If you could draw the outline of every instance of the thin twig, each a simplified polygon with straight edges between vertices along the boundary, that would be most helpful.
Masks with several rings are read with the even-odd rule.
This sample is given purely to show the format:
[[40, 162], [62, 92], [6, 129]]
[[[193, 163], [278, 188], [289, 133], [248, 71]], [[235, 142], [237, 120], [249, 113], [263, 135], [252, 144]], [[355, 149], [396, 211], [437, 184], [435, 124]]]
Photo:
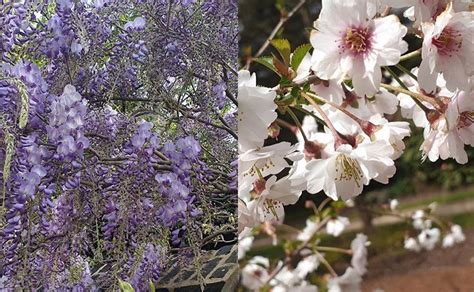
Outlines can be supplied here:
[[[300, 254], [300, 252], [306, 248], [307, 248], [313, 237], [312, 235], [309, 239], [305, 240], [299, 248], [295, 250], [287, 257], [286, 262], [287, 263], [291, 262], [291, 258], [295, 256]], [[272, 272], [267, 279], [266, 284], [270, 282], [283, 268], [286, 265], [282, 265], [280, 266], [274, 270]], [[315, 234], [329, 221], [330, 217], [326, 217], [323, 221], [320, 222], [313, 234], [314, 235]]]
[[414, 51], [401, 56], [400, 58], [400, 62], [404, 61], [409, 59], [420, 55], [421, 53], [421, 49], [421, 48]]
[[412, 92], [412, 91], [401, 88], [387, 84], [381, 83], [381, 86], [385, 88], [386, 89], [401, 93], [403, 93], [419, 100], [419, 101], [423, 101], [427, 102], [431, 104], [437, 109], [441, 109], [440, 105], [437, 101], [437, 100], [431, 97], [418, 93]]
[[285, 16], [281, 16], [280, 20], [274, 28], [269, 36], [265, 42], [260, 48], [257, 52], [254, 57], [250, 58], [245, 67], [247, 69], [249, 68], [252, 61], [257, 58], [260, 57], [267, 48], [273, 39], [281, 28], [298, 10], [305, 4], [306, 0], [300, 0], [298, 4], [286, 15]]

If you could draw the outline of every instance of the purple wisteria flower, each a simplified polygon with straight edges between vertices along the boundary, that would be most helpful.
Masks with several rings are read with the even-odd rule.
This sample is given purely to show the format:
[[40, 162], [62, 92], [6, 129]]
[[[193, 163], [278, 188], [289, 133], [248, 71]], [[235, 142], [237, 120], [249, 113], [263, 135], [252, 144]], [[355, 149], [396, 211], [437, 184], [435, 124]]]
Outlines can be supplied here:
[[[236, 176], [226, 174], [235, 171], [236, 143], [236, 80], [237, 38], [238, 30], [236, 1], [203, 1], [104, 0], [82, 1], [62, 0], [11, 2], [0, 4], [0, 204], [0, 259], [1, 289], [14, 290], [95, 291], [118, 288], [118, 278], [129, 283], [138, 291], [145, 291], [167, 267], [171, 249], [193, 250], [201, 247], [202, 240], [212, 232], [229, 228], [230, 217], [235, 216], [236, 202], [227, 201], [224, 208], [218, 199], [235, 191]], [[211, 230], [201, 227], [205, 223]]]

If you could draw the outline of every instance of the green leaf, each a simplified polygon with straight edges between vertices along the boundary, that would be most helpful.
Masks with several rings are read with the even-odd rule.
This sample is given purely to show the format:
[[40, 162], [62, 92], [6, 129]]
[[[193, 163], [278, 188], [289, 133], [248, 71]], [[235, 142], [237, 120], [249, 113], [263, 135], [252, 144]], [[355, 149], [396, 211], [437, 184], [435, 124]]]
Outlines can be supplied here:
[[308, 83], [304, 84], [303, 89], [304, 92], [308, 92], [310, 89], [310, 85], [311, 84]]
[[286, 65], [290, 65], [291, 46], [288, 40], [286, 39], [273, 39], [271, 42], [272, 46], [277, 50], [283, 59], [283, 60]]
[[292, 85], [292, 83], [286, 76], [282, 76], [279, 82], [279, 85], [282, 87], [288, 87]]
[[325, 218], [329, 216], [335, 215], [333, 208], [324, 208], [322, 212], [322, 217]]
[[343, 200], [339, 200], [337, 201], [333, 201], [331, 204], [333, 208], [339, 210], [339, 209], [343, 209], [347, 206], [346, 205]]
[[258, 63], [266, 67], [274, 72], [279, 75], [281, 74], [277, 71], [277, 70], [273, 64], [273, 58], [269, 56], [263, 56], [256, 59], [254, 60]]
[[291, 96], [295, 97], [296, 99], [300, 94], [300, 87], [296, 86], [292, 88], [291, 92]]
[[296, 72], [298, 68], [305, 56], [309, 51], [312, 47], [310, 44], [306, 44], [299, 46], [294, 52], [291, 61], [291, 66], [295, 72]]
[[150, 280], [149, 282], [150, 292], [155, 292], [156, 290], [154, 283]]
[[275, 5], [277, 9], [278, 11], [279, 9], [280, 13], [282, 13], [286, 12], [286, 0], [276, 0], [276, 4]]
[[289, 67], [278, 59], [274, 54], [273, 57], [272, 61], [273, 65], [276, 69], [279, 74], [279, 75], [288, 76], [289, 74]]
[[119, 285], [120, 291], [125, 292], [133, 292], [135, 291], [133, 287], [132, 288], [131, 284], [120, 279], [118, 279], [119, 281]]

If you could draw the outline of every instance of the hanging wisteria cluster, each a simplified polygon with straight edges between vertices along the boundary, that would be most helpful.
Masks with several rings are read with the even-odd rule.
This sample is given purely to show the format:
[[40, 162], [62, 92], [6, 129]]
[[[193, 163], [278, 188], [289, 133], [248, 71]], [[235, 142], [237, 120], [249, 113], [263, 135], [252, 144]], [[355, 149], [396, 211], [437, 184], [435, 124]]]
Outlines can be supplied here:
[[0, 6], [0, 188], [0, 290], [91, 291], [102, 289], [116, 290], [119, 284], [127, 282], [138, 291], [152, 289], [163, 270], [169, 268], [168, 258], [172, 254], [198, 257], [200, 248], [220, 238], [212, 233], [231, 234], [235, 231], [236, 183], [237, 175], [233, 167], [236, 154], [236, 106], [237, 10], [235, 1], [166, 0], [158, 1], [136, 0], [124, 1], [104, 0], [84, 1], [76, 0], [3, 2]]
[[[424, 128], [424, 140], [420, 147], [423, 160], [454, 159], [460, 164], [469, 163], [465, 148], [474, 146], [473, 50], [474, 26], [472, 7], [465, 1], [445, 1], [323, 0], [321, 12], [310, 33], [310, 44], [302, 45], [293, 50], [288, 40], [275, 38], [263, 45], [258, 54], [271, 44], [276, 52], [272, 56], [248, 58], [247, 67], [239, 72], [239, 257], [242, 261], [242, 286], [253, 291], [318, 291], [318, 287], [306, 277], [322, 265], [329, 276], [319, 284], [331, 291], [359, 291], [362, 278], [367, 271], [367, 237], [359, 233], [349, 248], [320, 246], [322, 232], [337, 236], [349, 225], [348, 219], [338, 215], [343, 200], [347, 205], [373, 181], [387, 184], [396, 172], [395, 160], [399, 158], [405, 148], [404, 139], [410, 136], [410, 124], [405, 119], [412, 120], [415, 126]], [[284, 223], [285, 205], [296, 204], [304, 190], [312, 194], [324, 193], [328, 197], [320, 207], [308, 200], [307, 207], [315, 211], [297, 237], [285, 240], [283, 259], [270, 259], [259, 256], [245, 259], [245, 252], [251, 248], [254, 235], [261, 233], [269, 235], [277, 242], [276, 227]], [[448, 225], [434, 217], [429, 208], [407, 215], [397, 213], [394, 201], [391, 210], [382, 212], [400, 217], [411, 223], [413, 230], [406, 234], [405, 247], [413, 251], [430, 250], [443, 238], [442, 247], [448, 247], [465, 240], [459, 225]], [[258, 62], [279, 76], [279, 83], [272, 88], [258, 86], [257, 76], [247, 70], [251, 62]], [[325, 253], [341, 252], [352, 256], [351, 264], [343, 275], [338, 275], [325, 258]], [[409, 53], [405, 39], [407, 33], [422, 39], [422, 47]], [[403, 14], [412, 21], [408, 27], [402, 24], [391, 8], [407, 8]], [[422, 62], [410, 71], [401, 62], [420, 57]], [[284, 131], [291, 133], [295, 139], [289, 140], [288, 135], [280, 135]], [[404, 120], [393, 115], [400, 109]]]

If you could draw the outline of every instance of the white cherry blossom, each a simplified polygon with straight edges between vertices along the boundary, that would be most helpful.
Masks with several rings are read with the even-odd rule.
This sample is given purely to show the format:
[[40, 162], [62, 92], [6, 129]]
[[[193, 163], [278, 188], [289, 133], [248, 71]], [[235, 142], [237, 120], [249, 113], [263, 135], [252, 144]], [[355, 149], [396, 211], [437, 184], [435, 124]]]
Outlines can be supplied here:
[[411, 218], [413, 219], [412, 224], [415, 229], [421, 230], [429, 228], [431, 228], [432, 224], [432, 221], [430, 220], [425, 219], [425, 212], [422, 210], [416, 210], [413, 214]]
[[429, 228], [431, 229], [426, 229], [422, 230], [420, 234], [418, 236], [418, 241], [421, 247], [427, 250], [431, 250], [433, 249], [440, 238], [440, 230], [437, 228]]
[[[428, 22], [433, 20], [444, 11], [447, 7], [450, 1], [448, 0], [378, 0], [383, 4], [393, 7], [398, 8], [411, 6], [405, 11], [404, 16], [413, 21], [417, 20], [416, 21], [415, 26], [417, 26], [422, 22]], [[458, 0], [453, 0], [453, 5], [456, 12], [468, 10], [469, 6], [468, 1]]]
[[256, 86], [256, 74], [251, 75], [249, 71], [243, 70], [239, 72], [238, 81], [239, 81], [238, 92], [238, 103], [239, 101], [238, 111], [239, 150], [243, 152], [255, 148], [263, 146], [264, 140], [269, 135], [267, 130], [270, 125], [277, 117], [275, 110], [278, 106], [273, 102], [277, 94], [268, 88]]
[[335, 151], [333, 142], [324, 147], [326, 158], [312, 160], [307, 164], [308, 192], [312, 193], [316, 193], [323, 190], [325, 194], [335, 200], [339, 198], [346, 200], [350, 199], [358, 195], [362, 192], [363, 186], [368, 184], [371, 179], [375, 180], [382, 183], [388, 183], [388, 179], [394, 175], [396, 169], [392, 159], [393, 149], [391, 145], [383, 141], [370, 141], [370, 139], [366, 139], [354, 148], [348, 144], [342, 144]]
[[239, 188], [243, 187], [247, 187], [260, 177], [260, 176], [265, 177], [272, 174], [277, 174], [286, 168], [290, 166], [284, 158], [292, 158], [297, 159], [302, 158], [293, 155], [298, 145], [292, 145], [288, 142], [281, 142], [268, 146], [250, 149], [239, 155]]
[[[399, 101], [397, 97], [393, 94], [382, 88], [373, 95], [369, 96], [360, 97], [353, 91], [346, 90], [343, 101], [342, 106], [360, 119], [369, 120], [371, 116], [378, 114], [379, 115], [387, 114], [391, 115], [397, 112]], [[336, 110], [333, 111], [337, 112]]]
[[470, 91], [469, 77], [474, 74], [474, 61], [472, 57], [474, 49], [474, 31], [473, 12], [462, 12], [454, 13], [451, 5], [449, 5], [447, 10], [437, 17], [435, 24], [428, 22], [422, 24], [424, 39], [423, 38], [422, 61], [419, 70], [418, 79], [422, 88], [428, 93], [435, 92], [438, 73], [442, 73], [446, 81], [446, 87], [453, 91], [457, 89]]
[[359, 233], [356, 237], [351, 243], [352, 256], [351, 263], [352, 267], [361, 275], [364, 275], [367, 271], [367, 248], [370, 244], [366, 235]]
[[[251, 215], [257, 222], [262, 223], [267, 221], [281, 223], [284, 217], [284, 210], [283, 206], [296, 203], [301, 195], [302, 189], [294, 188], [287, 177], [277, 180], [277, 176], [271, 176], [267, 181], [261, 180], [256, 182], [257, 188], [262, 188], [256, 191], [256, 198], [247, 204]], [[263, 188], [263, 183], [265, 184]]]
[[252, 236], [252, 229], [250, 228], [246, 228], [241, 232], [239, 233], [238, 240], [238, 260], [240, 260], [245, 257], [246, 252], [249, 251], [252, 245], [254, 238], [254, 236]]
[[409, 123], [404, 121], [398, 122], [390, 122], [386, 119], [379, 115], [374, 115], [369, 120], [375, 127], [372, 138], [376, 140], [386, 141], [391, 145], [393, 149], [393, 153], [390, 157], [395, 160], [399, 158], [403, 152], [405, 148], [405, 144], [403, 141], [403, 139], [409, 136], [411, 132]]
[[405, 239], [404, 243], [404, 247], [405, 249], [417, 252], [421, 251], [421, 247], [416, 239], [412, 237], [409, 237]]
[[248, 227], [252, 227], [255, 225], [255, 221], [254, 221], [245, 201], [240, 198], [240, 194], [239, 192], [238, 205], [238, 229], [239, 233], [242, 232]]
[[446, 106], [446, 111], [432, 117], [429, 124], [425, 126], [424, 133], [424, 141], [420, 148], [423, 152], [424, 157], [428, 157], [430, 161], [437, 161], [439, 157], [443, 160], [450, 158], [454, 158], [458, 164], [464, 164], [468, 162], [468, 158], [465, 149], [465, 143], [472, 145], [473, 139], [470, 135], [474, 129], [472, 125], [473, 121], [473, 115], [474, 103], [471, 98], [466, 98], [467, 94], [460, 93], [450, 99]]
[[469, 92], [461, 91], [457, 95], [453, 97], [447, 111], [448, 124], [454, 125], [453, 130], [455, 134], [463, 143], [467, 145], [474, 146], [474, 91]]
[[333, 277], [329, 279], [328, 284], [328, 292], [356, 292], [360, 291], [360, 285], [362, 281], [361, 275], [352, 267], [348, 267], [343, 275], [338, 277]]
[[[344, 95], [344, 92], [340, 81], [336, 79], [331, 80], [318, 80], [311, 83], [310, 88], [313, 92], [327, 100], [340, 104]], [[312, 58], [311, 54], [307, 53], [301, 62], [297, 70], [297, 76], [292, 81], [297, 83], [303, 81], [307, 78], [314, 73], [311, 68], [312, 66]]]
[[309, 219], [306, 220], [306, 224], [304, 229], [297, 235], [297, 239], [301, 241], [306, 241], [310, 239], [317, 231], [319, 227], [319, 224], [315, 221], [309, 218]]
[[328, 221], [326, 227], [326, 232], [336, 237], [337, 237], [341, 234], [350, 223], [349, 219], [347, 217], [339, 216], [335, 218]]
[[463, 232], [461, 227], [458, 225], [452, 225], [450, 229], [450, 232], [444, 236], [442, 245], [444, 249], [445, 248], [452, 247], [454, 244], [459, 243], [465, 241], [465, 236]]
[[[277, 285], [281, 288], [285, 288], [287, 290], [280, 290], [283, 291], [300, 291], [295, 289], [299, 288], [303, 284], [305, 284], [304, 281], [308, 274], [314, 271], [318, 268], [319, 264], [319, 260], [317, 255], [312, 255], [305, 257], [297, 264], [296, 268], [291, 269], [287, 266], [283, 267], [275, 277], [269, 284]], [[309, 291], [316, 291], [314, 290], [306, 290]], [[316, 286], [312, 286], [313, 289]]]
[[336, 79], [341, 80], [347, 75], [352, 81], [356, 93], [361, 96], [373, 96], [378, 90], [382, 76], [381, 66], [397, 64], [401, 56], [407, 49], [407, 43], [402, 39], [408, 30], [401, 24], [396, 16], [392, 15], [380, 18], [374, 18], [376, 11], [368, 8], [370, 1], [340, 0], [325, 0], [322, 4], [322, 10], [319, 18], [314, 24], [315, 29], [311, 34], [310, 41], [314, 48], [312, 59], [313, 64], [312, 68], [319, 77], [326, 80]]
[[397, 199], [393, 199], [391, 200], [390, 200], [389, 204], [390, 210], [395, 211], [397, 208], [399, 204], [399, 201]]
[[269, 277], [267, 269], [269, 268], [269, 259], [259, 256], [254, 256], [249, 262], [241, 271], [241, 281], [242, 285], [243, 285], [249, 289], [253, 290], [257, 290], [265, 284]]

